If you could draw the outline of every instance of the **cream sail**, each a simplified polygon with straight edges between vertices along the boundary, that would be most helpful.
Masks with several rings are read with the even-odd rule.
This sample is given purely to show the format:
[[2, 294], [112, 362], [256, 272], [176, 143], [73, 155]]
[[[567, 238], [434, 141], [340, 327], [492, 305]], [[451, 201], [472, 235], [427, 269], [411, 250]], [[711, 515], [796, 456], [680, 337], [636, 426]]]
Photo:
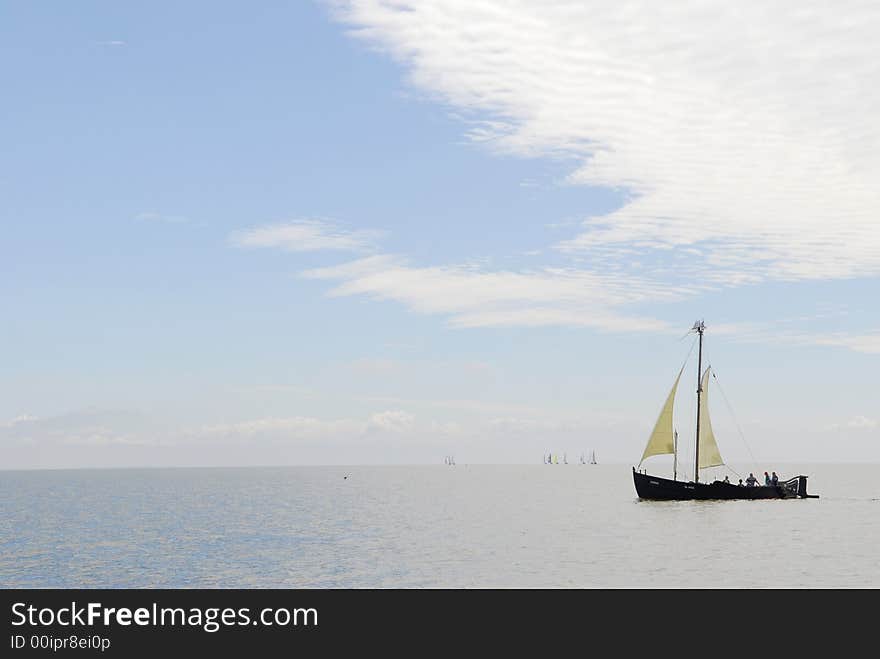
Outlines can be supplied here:
[[683, 371], [684, 365], [678, 375], [662, 409], [648, 441], [639, 465], [650, 456], [675, 453], [675, 444], [673, 430], [673, 411], [676, 392]]
[[700, 412], [699, 462], [699, 469], [710, 467], [719, 466], [724, 464], [718, 448], [712, 428], [709, 413], [709, 405], [708, 386], [711, 367], [706, 369], [701, 381], [702, 401]]
[[[639, 464], [639, 467], [649, 456], [677, 453], [677, 446], [673, 424], [674, 403], [678, 385], [685, 366], [683, 365], [663, 406], [650, 436]], [[712, 427], [709, 410], [708, 386], [711, 373], [711, 367], [707, 367], [701, 378], [699, 392], [702, 398], [702, 403], [699, 407], [698, 469], [720, 466], [724, 463], [719, 451]]]

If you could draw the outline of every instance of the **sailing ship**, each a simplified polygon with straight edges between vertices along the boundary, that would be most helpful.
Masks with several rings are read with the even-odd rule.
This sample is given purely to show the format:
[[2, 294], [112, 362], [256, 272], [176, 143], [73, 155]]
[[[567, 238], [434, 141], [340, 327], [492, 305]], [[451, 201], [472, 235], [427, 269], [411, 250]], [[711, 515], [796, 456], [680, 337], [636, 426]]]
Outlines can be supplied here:
[[[724, 465], [711, 425], [708, 404], [708, 387], [711, 367], [702, 370], [702, 354], [705, 325], [704, 321], [697, 321], [690, 331], [698, 333], [699, 346], [697, 371], [698, 379], [695, 447], [694, 452], [694, 478], [691, 482], [677, 480], [678, 434], [673, 427], [673, 410], [676, 391], [686, 364], [682, 367], [662, 408], [638, 466], [632, 469], [635, 488], [639, 498], [655, 500], [762, 499], [817, 498], [819, 497], [807, 494], [807, 476], [800, 475], [775, 485], [755, 486], [748, 487], [717, 480], [710, 483], [701, 482], [699, 478], [700, 469]], [[674, 454], [673, 479], [658, 477], [641, 470], [642, 463], [649, 457], [664, 454]]]
[[593, 465], [597, 464], [595, 452], [595, 450], [592, 450], [590, 459], [589, 464]]

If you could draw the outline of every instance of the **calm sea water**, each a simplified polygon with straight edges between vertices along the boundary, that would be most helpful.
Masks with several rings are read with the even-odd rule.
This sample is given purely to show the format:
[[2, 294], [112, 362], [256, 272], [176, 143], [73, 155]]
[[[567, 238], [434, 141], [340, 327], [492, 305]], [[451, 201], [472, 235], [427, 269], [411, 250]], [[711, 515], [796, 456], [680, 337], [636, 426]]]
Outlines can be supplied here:
[[785, 477], [805, 472], [819, 500], [732, 502], [638, 502], [627, 465], [573, 465], [535, 466], [440, 465], [404, 467], [324, 467], [0, 472], [0, 587], [875, 587], [880, 587], [880, 466], [817, 465], [775, 468]]

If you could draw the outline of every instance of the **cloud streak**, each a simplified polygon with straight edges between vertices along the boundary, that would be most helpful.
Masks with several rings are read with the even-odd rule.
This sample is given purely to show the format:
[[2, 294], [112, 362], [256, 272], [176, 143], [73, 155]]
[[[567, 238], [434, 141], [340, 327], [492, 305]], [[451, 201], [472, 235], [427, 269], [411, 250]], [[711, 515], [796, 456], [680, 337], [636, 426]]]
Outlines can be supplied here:
[[415, 267], [388, 255], [378, 255], [336, 266], [309, 270], [302, 274], [307, 278], [333, 280], [339, 283], [330, 293], [337, 296], [364, 295], [380, 300], [392, 300], [403, 304], [416, 313], [449, 315], [451, 326], [460, 327], [573, 325], [609, 330], [666, 330], [666, 324], [657, 320], [625, 314], [618, 308], [638, 302], [680, 299], [682, 293], [633, 277], [624, 282], [594, 273], [571, 269], [544, 269], [533, 271], [488, 271], [466, 266]]
[[304, 252], [330, 250], [361, 252], [370, 251], [379, 232], [362, 230], [354, 231], [345, 230], [326, 220], [312, 219], [298, 219], [254, 228], [235, 233], [230, 238], [230, 242], [235, 246], [244, 248], [273, 247], [293, 252]]
[[773, 343], [806, 346], [825, 346], [846, 348], [853, 351], [868, 354], [880, 354], [880, 332], [855, 333], [837, 332], [805, 332], [792, 329], [790, 319], [776, 319], [773, 324], [753, 322], [749, 323], [719, 324], [712, 327], [713, 334], [722, 335], [741, 342], [756, 343]]

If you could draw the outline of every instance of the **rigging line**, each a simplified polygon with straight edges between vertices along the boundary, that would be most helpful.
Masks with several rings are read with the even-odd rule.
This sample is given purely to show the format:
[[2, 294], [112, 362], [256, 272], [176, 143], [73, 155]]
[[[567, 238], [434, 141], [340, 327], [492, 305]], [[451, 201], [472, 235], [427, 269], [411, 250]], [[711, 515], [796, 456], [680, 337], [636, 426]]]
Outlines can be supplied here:
[[719, 390], [735, 424], [739, 434], [749, 453], [752, 460], [752, 466], [757, 468], [758, 464], [756, 459], [746, 439], [736, 416], [731, 405], [728, 400], [714, 369], [712, 370], [712, 376], [715, 380]]
[[682, 372], [690, 357], [697, 342], [697, 337], [695, 337], [693, 341], [685, 359], [682, 365]]
[[723, 466], [728, 470], [732, 472], [738, 477], [742, 479], [742, 475], [734, 469], [728, 465], [726, 464]]

